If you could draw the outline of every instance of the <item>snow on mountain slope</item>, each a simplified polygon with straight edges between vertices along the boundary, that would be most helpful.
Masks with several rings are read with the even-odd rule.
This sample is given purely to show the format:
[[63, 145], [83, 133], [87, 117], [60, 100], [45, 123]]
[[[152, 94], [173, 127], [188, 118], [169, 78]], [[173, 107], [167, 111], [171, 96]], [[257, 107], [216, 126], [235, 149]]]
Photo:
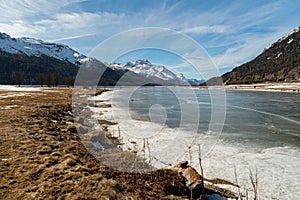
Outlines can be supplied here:
[[25, 54], [29, 56], [40, 56], [43, 54], [61, 60], [68, 61], [74, 64], [78, 61], [84, 58], [85, 58], [85, 56], [77, 52], [66, 45], [51, 43], [44, 42], [44, 41], [31, 38], [13, 38], [8, 35], [4, 33], [0, 33], [0, 51], [2, 51], [14, 54], [18, 53], [19, 54]]
[[168, 82], [172, 82], [173, 84], [186, 85], [187, 81], [185, 77], [181, 74], [176, 74], [168, 69], [164, 66], [160, 65], [155, 65], [151, 63], [147, 60], [146, 59], [142, 59], [134, 62], [128, 62], [125, 64], [121, 64], [117, 63], [109, 64], [108, 67], [118, 70], [119, 69], [127, 69], [135, 73], [143, 76], [147, 78], [157, 78]]
[[[22, 37], [20, 38], [14, 38], [4, 33], [0, 33], [0, 51], [15, 54], [39, 57], [42, 55], [50, 56], [49, 57], [72, 63], [78, 65], [93, 66], [96, 62], [101, 62], [96, 59], [87, 57], [84, 55], [77, 52], [66, 45], [53, 43], [49, 43], [38, 39]], [[112, 69], [120, 72], [120, 74], [124, 73], [124, 69], [132, 72], [131, 77], [133, 77], [136, 73], [138, 79], [145, 78], [150, 81], [159, 84], [182, 85], [194, 84], [195, 80], [191, 81], [185, 78], [183, 74], [178, 74], [173, 72], [164, 66], [160, 65], [155, 65], [151, 63], [145, 59], [141, 59], [134, 62], [128, 62], [125, 64], [116, 64], [118, 63], [109, 64], [105, 63], [106, 66]]]

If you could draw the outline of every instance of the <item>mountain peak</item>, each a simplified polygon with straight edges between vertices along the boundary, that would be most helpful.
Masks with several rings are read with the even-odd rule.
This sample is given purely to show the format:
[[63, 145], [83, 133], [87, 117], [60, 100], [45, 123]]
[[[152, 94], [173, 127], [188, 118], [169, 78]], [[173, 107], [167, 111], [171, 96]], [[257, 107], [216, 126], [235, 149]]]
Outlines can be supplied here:
[[6, 39], [12, 38], [8, 35], [8, 34], [0, 32], [0, 38], [1, 40]]
[[133, 63], [136, 65], [140, 64], [141, 65], [151, 65], [153, 64], [146, 59], [140, 59], [138, 60], [137, 60]]

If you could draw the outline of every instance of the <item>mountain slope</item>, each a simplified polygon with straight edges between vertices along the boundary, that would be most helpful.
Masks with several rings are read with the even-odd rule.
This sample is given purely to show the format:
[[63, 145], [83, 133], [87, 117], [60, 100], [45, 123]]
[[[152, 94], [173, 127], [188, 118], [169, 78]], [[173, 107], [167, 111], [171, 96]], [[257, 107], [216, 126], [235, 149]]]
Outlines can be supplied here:
[[[124, 85], [136, 85], [145, 78], [132, 73], [127, 73], [128, 70], [114, 70], [105, 66], [102, 66], [96, 63], [102, 63], [95, 59], [87, 58], [80, 60], [79, 63], [75, 64], [65, 61], [60, 60], [46, 55], [34, 56], [29, 56], [25, 54], [14, 54], [6, 52], [0, 51], [0, 84], [13, 84], [36, 85], [73, 85], [79, 69], [81, 67], [85, 67], [91, 63], [94, 65], [94, 68], [90, 68], [87, 74], [99, 74], [92, 71], [93, 70], [104, 70], [104, 71], [98, 84], [101, 85], [107, 86], [116, 84], [122, 76], [126, 73], [128, 77], [129, 82], [124, 83]], [[89, 84], [88, 79], [84, 84]], [[17, 80], [21, 78], [22, 79], [20, 82]]]
[[39, 56], [44, 55], [64, 61], [67, 61], [73, 64], [75, 64], [81, 59], [87, 57], [83, 55], [65, 45], [53, 43], [44, 42], [44, 41], [31, 38], [13, 38], [8, 35], [4, 33], [0, 33], [0, 51], [2, 51], [14, 54], [21, 54], [29, 56]]
[[[300, 81], [300, 33], [299, 28], [295, 28], [289, 35], [280, 39], [269, 47], [264, 49], [264, 51], [253, 60], [233, 69], [231, 72], [225, 73], [222, 77], [224, 84], [247, 84], [265, 82], [280, 82], [284, 81], [288, 82], [293, 81]], [[215, 79], [211, 79], [207, 81], [207, 85], [213, 85], [218, 83], [214, 83]]]
[[14, 54], [6, 52], [0, 51], [0, 84], [9, 84], [42, 85], [46, 84], [49, 85], [56, 85], [61, 84], [72, 85], [72, 82], [77, 73], [78, 68], [79, 67], [71, 63], [62, 61], [55, 58], [44, 55], [38, 57], [34, 56], [29, 56], [25, 54]]
[[[87, 57], [79, 53], [66, 45], [44, 42], [40, 40], [29, 38], [13, 38], [6, 34], [0, 32], [0, 84], [14, 84], [37, 85], [73, 85], [82, 60], [86, 59]], [[124, 73], [107, 68], [98, 82], [104, 85], [114, 85]]]
[[[109, 86], [118, 84], [125, 85], [181, 85], [196, 84], [200, 81], [187, 79], [181, 74], [176, 74], [165, 67], [161, 65], [155, 65], [146, 60], [138, 60], [133, 63], [129, 62], [125, 64], [108, 64], [105, 66], [95, 59], [86, 57], [85, 55], [79, 53], [66, 45], [45, 42], [41, 40], [30, 38], [13, 38], [4, 33], [0, 33], [0, 84], [8, 84], [45, 85], [72, 85], [76, 77], [78, 70], [82, 67], [88, 67], [85, 69], [90, 75], [99, 74], [95, 70], [101, 70], [105, 69], [98, 84]], [[94, 68], [87, 68], [94, 64]], [[85, 80], [85, 84], [91, 80]]]

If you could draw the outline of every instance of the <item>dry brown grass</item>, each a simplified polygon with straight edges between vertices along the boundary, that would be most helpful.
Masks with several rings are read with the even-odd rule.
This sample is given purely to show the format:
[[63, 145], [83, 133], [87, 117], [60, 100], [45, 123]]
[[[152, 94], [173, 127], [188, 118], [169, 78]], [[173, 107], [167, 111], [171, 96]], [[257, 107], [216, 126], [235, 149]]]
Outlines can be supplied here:
[[[121, 198], [122, 194], [117, 187], [117, 182], [107, 178], [100, 172], [103, 167], [95, 160], [91, 157], [86, 159], [90, 155], [86, 151], [76, 135], [67, 132], [65, 126], [67, 121], [72, 121], [72, 119], [67, 113], [70, 108], [70, 103], [71, 89], [56, 89], [49, 92], [32, 92], [27, 96], [12, 97], [1, 99], [0, 106], [14, 105], [14, 108], [0, 111], [0, 159], [0, 174], [1, 178], [0, 185], [0, 199], [81, 199], [79, 198], [99, 199], [99, 197], [108, 199]], [[7, 94], [14, 94], [17, 92], [0, 92]], [[90, 168], [90, 166], [95, 166], [95, 168]], [[56, 123], [50, 120], [56, 120]]]

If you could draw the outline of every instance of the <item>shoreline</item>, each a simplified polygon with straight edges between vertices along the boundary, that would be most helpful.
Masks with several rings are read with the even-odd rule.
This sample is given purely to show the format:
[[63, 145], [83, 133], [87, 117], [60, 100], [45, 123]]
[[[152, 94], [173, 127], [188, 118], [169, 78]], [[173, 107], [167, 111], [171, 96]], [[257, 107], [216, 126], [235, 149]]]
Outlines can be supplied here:
[[[249, 183], [249, 169], [255, 170], [256, 169], [263, 170], [266, 163], [270, 170], [271, 174], [267, 173], [262, 181], [266, 184], [267, 187], [262, 189], [263, 193], [260, 194], [267, 198], [273, 197], [272, 193], [282, 197], [277, 191], [280, 186], [270, 187], [268, 186], [269, 182], [268, 178], [272, 173], [277, 174], [284, 183], [285, 191], [290, 192], [286, 187], [292, 187], [288, 180], [283, 177], [280, 169], [282, 169], [282, 165], [276, 161], [281, 158], [282, 154], [290, 154], [287, 152], [291, 152], [293, 157], [297, 154], [298, 150], [291, 147], [266, 148], [266, 149], [260, 152], [242, 151], [233, 145], [228, 145], [222, 142], [216, 146], [214, 152], [208, 158], [204, 158], [204, 174], [210, 178], [219, 177], [228, 180], [235, 180], [234, 177], [233, 170], [229, 169], [236, 165], [239, 176], [239, 183], [241, 183], [243, 188], [247, 188], [252, 183]], [[162, 145], [157, 145], [162, 143], [162, 139], [168, 139], [169, 134], [175, 131], [175, 129], [165, 130], [165, 133], [157, 137], [157, 139], [149, 143], [152, 150], [151, 153], [155, 154]], [[172, 159], [177, 153], [178, 148], [173, 149], [177, 146], [173, 141], [171, 149], [165, 149], [166, 151], [161, 154], [161, 159], [164, 159], [164, 154]], [[105, 114], [101, 115], [102, 119], [110, 120], [114, 118], [109, 110], [113, 109], [109, 107], [105, 112]], [[118, 127], [120, 124], [115, 125], [108, 126], [108, 131], [114, 135], [118, 135]], [[185, 134], [183, 132], [179, 132], [180, 137], [177, 141], [183, 142], [187, 139]], [[96, 98], [104, 98], [106, 102], [111, 102], [111, 95], [105, 95], [102, 97], [100, 96]], [[139, 145], [141, 148], [143, 145], [143, 141], [135, 141], [134, 145]], [[195, 154], [191, 157], [197, 156], [197, 150], [192, 148], [192, 153]], [[193, 165], [199, 171], [197, 162], [192, 161]], [[220, 174], [220, 168], [224, 168], [228, 168], [224, 172]], [[294, 163], [285, 157], [285, 163]], [[122, 116], [122, 110], [118, 110], [117, 114]], [[169, 166], [167, 162], [164, 166], [158, 166], [157, 168]], [[137, 121], [137, 124], [143, 125], [144, 122]], [[205, 142], [209, 143], [207, 138], [202, 138]], [[265, 159], [271, 159], [270, 162], [264, 162]], [[233, 188], [227, 187], [223, 187], [230, 190]], [[133, 145], [130, 141], [127, 145]], [[143, 158], [143, 153], [139, 155]], [[188, 160], [188, 155], [186, 155], [186, 160]], [[294, 158], [298, 160], [298, 155]], [[290, 171], [292, 175], [295, 172]], [[204, 150], [206, 147], [200, 148]], [[289, 194], [290, 198], [293, 194]], [[121, 130], [121, 138], [122, 134], [122, 127]], [[235, 159], [231, 159], [232, 156]], [[156, 162], [153, 161], [152, 164]]]
[[300, 82], [296, 82], [294, 83], [264, 83], [250, 84], [246, 84], [228, 85], [224, 85], [225, 89], [230, 90], [240, 90], [257, 91], [284, 92], [300, 92]]
[[[96, 102], [96, 110], [94, 110], [94, 116], [98, 121], [104, 123], [99, 125], [106, 131], [105, 135], [113, 140], [118, 140], [122, 143], [120, 147], [122, 151], [128, 153], [128, 154], [133, 153], [147, 164], [152, 167], [151, 171], [164, 170], [172, 170], [175, 165], [180, 162], [185, 160], [181, 159], [176, 161], [165, 162], [164, 157], [165, 155], [170, 159], [168, 155], [171, 153], [168, 149], [160, 159], [161, 150], [159, 151], [161, 145], [155, 145], [158, 141], [164, 139], [172, 142], [167, 144], [173, 144], [173, 136], [169, 137], [168, 135], [158, 136], [158, 139], [151, 140], [151, 138], [136, 138], [123, 132], [121, 126], [122, 122], [114, 120], [111, 112], [112, 106], [107, 106], [111, 100], [113, 91], [106, 91], [98, 96], [90, 98]], [[208, 177], [210, 178], [205, 178], [205, 190], [211, 190], [212, 197], [205, 195], [207, 199], [222, 199], [227, 196], [227, 198], [231, 199], [235, 199], [237, 192], [237, 188], [234, 182], [222, 179], [222, 177], [214, 178]], [[149, 122], [137, 121], [137, 123], [148, 123], [153, 126], [153, 122]], [[192, 153], [196, 156], [196, 151]], [[225, 196], [217, 196], [221, 194]], [[199, 169], [196, 170], [200, 173]], [[171, 130], [173, 128], [167, 128]], [[175, 151], [172, 153], [177, 153]]]
[[[185, 183], [185, 179], [176, 172], [168, 169], [152, 171], [148, 173], [130, 173], [117, 171], [104, 165], [91, 154], [85, 147], [80, 139], [80, 135], [76, 130], [71, 105], [71, 101], [72, 89], [63, 89], [59, 90], [55, 89], [44, 91], [30, 91], [32, 88], [23, 88], [23, 91], [14, 91], [14, 87], [7, 91], [1, 90], [2, 98], [0, 95], [0, 108], [11, 104], [16, 106], [1, 110], [0, 121], [0, 177], [0, 199], [99, 199], [99, 197], [107, 199], [158, 199], [162, 198], [167, 199], [180, 199], [184, 200], [188, 199], [189, 192], [186, 188]], [[27, 95], [19, 95], [24, 93], [24, 89]]]
[[[74, 154], [75, 150], [80, 156], [82, 152], [87, 152], [83, 145], [78, 143], [80, 141], [77, 133], [71, 134], [67, 133], [67, 128], [70, 124], [70, 120], [62, 120], [63, 123], [52, 114], [51, 115], [44, 113], [43, 117], [36, 117], [37, 108], [41, 108], [45, 113], [49, 107], [48, 105], [55, 105], [67, 104], [66, 100], [70, 102], [70, 93], [71, 89], [65, 89], [57, 90], [57, 88], [44, 89], [42, 88], [43, 91], [29, 91], [30, 89], [24, 88], [24, 92], [16, 91], [1, 91], [2, 97], [3, 97], [0, 102], [4, 106], [10, 106], [17, 105], [17, 107], [8, 107], [1, 111], [15, 115], [14, 119], [7, 118], [4, 113], [2, 118], [2, 122], [7, 122], [9, 126], [3, 131], [10, 131], [15, 140], [11, 145], [15, 145], [18, 150], [20, 141], [23, 145], [30, 145], [30, 149], [35, 148], [39, 150], [39, 145], [44, 150], [39, 152], [36, 156], [44, 156], [49, 157], [50, 168], [44, 169], [43, 165], [48, 164], [43, 161], [36, 167], [32, 167], [32, 175], [38, 170], [41, 170], [39, 177], [46, 177], [46, 173], [51, 173], [60, 168], [60, 166], [66, 166], [62, 163], [65, 156], [64, 149], [68, 148], [68, 154], [72, 155], [68, 161], [73, 165], [72, 163], [76, 163], [74, 167], [81, 167], [84, 171], [90, 168], [97, 168], [100, 162], [99, 160], [96, 161], [95, 156], [93, 163], [84, 163], [87, 162], [85, 158], [77, 157], [77, 153], [74, 158]], [[289, 196], [285, 199], [292, 199], [297, 192], [293, 194], [291, 193], [291, 187], [294, 187], [293, 192], [295, 189], [296, 185], [294, 184], [297, 179], [297, 174], [293, 173], [293, 168], [298, 164], [294, 165], [292, 160], [282, 156], [288, 154], [297, 161], [299, 157], [298, 150], [287, 147], [265, 149], [264, 151], [257, 153], [247, 152], [240, 152], [238, 149], [231, 146], [225, 146], [221, 143], [209, 157], [210, 158], [203, 158], [204, 172], [205, 177], [211, 178], [218, 177], [228, 180], [234, 180], [233, 167], [236, 164], [239, 181], [243, 188], [249, 188], [249, 176], [247, 169], [251, 168], [254, 172], [255, 167], [257, 167], [259, 171], [260, 183], [261, 183], [268, 188], [263, 188], [261, 184], [261, 191], [264, 191], [263, 197], [266, 193], [271, 199], [271, 193], [273, 193], [275, 197], [281, 197], [278, 191], [282, 191]], [[28, 115], [36, 116], [32, 119], [37, 121], [33, 125], [32, 130], [29, 130], [29, 137], [27, 132], [21, 134], [24, 136], [16, 137], [15, 136], [24, 129], [12, 129], [9, 123], [15, 122], [21, 126], [26, 122], [32, 126], [31, 118], [22, 115]], [[18, 165], [25, 167], [28, 163], [33, 164], [29, 159], [35, 159], [35, 153], [30, 150], [22, 146], [21, 155], [25, 153], [29, 155], [29, 157], [22, 157], [19, 161]], [[3, 169], [7, 169], [6, 163], [10, 164], [13, 158], [4, 152], [12, 150], [17, 150], [15, 149], [7, 149], [2, 146], [4, 150], [2, 153], [3, 157], [1, 157], [2, 161], [0, 163], [4, 165]], [[110, 121], [110, 119], [108, 111], [111, 107], [106, 105], [111, 101], [107, 98], [108, 102], [102, 101], [96, 101], [97, 105], [103, 103], [104, 107], [100, 108], [96, 106], [95, 109], [108, 109], [102, 116], [106, 121]], [[115, 175], [118, 177], [122, 176], [121, 180], [127, 182], [127, 176], [131, 177], [130, 180], [143, 180], [142, 176], [125, 174], [127, 175]], [[268, 160], [269, 163], [276, 167], [264, 172], [260, 169], [265, 169], [264, 160]], [[162, 138], [168, 138], [169, 133], [174, 130], [169, 129], [160, 137], [156, 140], [160, 143]], [[112, 134], [118, 137], [118, 132], [117, 125], [111, 125], [107, 130], [116, 131]], [[158, 144], [151, 147], [151, 155], [158, 151], [161, 143]], [[19, 109], [31, 109], [32, 112], [23, 112], [18, 115], [15, 114]], [[177, 150], [171, 147], [165, 152], [167, 156], [176, 155], [175, 151], [169, 155], [168, 151]], [[277, 177], [276, 187], [269, 187], [270, 182], [275, 181], [273, 176]], [[40, 142], [32, 143], [33, 138], [45, 138]], [[32, 190], [29, 195], [37, 194], [38, 197], [42, 192], [41, 190], [37, 190], [38, 193]], [[114, 174], [116, 172], [106, 171], [101, 168], [101, 173], [108, 174]], [[62, 144], [60, 140], [56, 142], [56, 138], [52, 138], [52, 136], [59, 138], [65, 138]], [[186, 139], [184, 134], [180, 133], [180, 140], [183, 141]], [[4, 186], [11, 189], [10, 183], [9, 179], [7, 184], [5, 181]], [[50, 179], [49, 181], [42, 180], [46, 182], [53, 181], [52, 185], [56, 184], [56, 180]], [[60, 113], [59, 108], [51, 109], [56, 113]], [[28, 143], [23, 143], [20, 139], [25, 137]], [[67, 109], [65, 111], [67, 118], [71, 117]], [[134, 146], [137, 145], [129, 141], [128, 145]], [[5, 188], [0, 189], [0, 193], [7, 191]], [[72, 170], [74, 166], [70, 166], [66, 163], [68, 168]], [[59, 157], [54, 157], [58, 155], [56, 151], [63, 155]], [[288, 175], [289, 178], [284, 178], [281, 174]], [[26, 188], [26, 190], [31, 191], [31, 185]], [[130, 186], [123, 185], [122, 188], [134, 187]], [[56, 149], [57, 143], [61, 143], [58, 149]], [[107, 97], [108, 92], [104, 92], [103, 95]], [[275, 161], [281, 160], [283, 164], [275, 162]], [[141, 185], [135, 187], [138, 189], [142, 189]], [[2, 139], [11, 135], [5, 134]], [[66, 175], [61, 174], [58, 176], [62, 178]], [[121, 110], [114, 114], [122, 114]], [[5, 174], [3, 180], [8, 181]], [[79, 149], [74, 149], [74, 143]], [[54, 159], [56, 163], [50, 163]], [[48, 116], [49, 120], [43, 118]], [[89, 160], [93, 158], [88, 155]], [[194, 167], [198, 165], [193, 162]], [[78, 182], [74, 179], [76, 186]], [[52, 189], [45, 189], [46, 191], [50, 191]], [[21, 157], [15, 156], [18, 160]], [[280, 169], [287, 169], [284, 172]], [[83, 173], [90, 173], [88, 170]], [[150, 141], [150, 145], [155, 144]], [[268, 170], [271, 165], [267, 165]], [[69, 176], [71, 171], [67, 171]], [[22, 159], [27, 161], [23, 163]], [[8, 174], [11, 175], [8, 168]], [[24, 175], [28, 174], [26, 170]], [[42, 120], [45, 124], [41, 124]], [[111, 128], [115, 126], [115, 130]], [[76, 160], [80, 160], [79, 164]], [[80, 175], [79, 171], [76, 175]], [[40, 180], [38, 176], [36, 180]], [[221, 174], [220, 169], [223, 169]], [[294, 174], [294, 177], [289, 176]], [[118, 180], [114, 179], [119, 184]], [[73, 129], [68, 129], [73, 131]], [[258, 160], [257, 158], [262, 158]]]
[[[190, 135], [187, 139], [182, 135], [184, 132], [170, 128], [166, 128], [170, 131], [166, 131], [163, 135], [155, 136], [156, 138], [140, 139], [122, 132], [121, 124], [125, 122], [115, 121], [113, 118], [111, 110], [111, 106], [107, 106], [108, 102], [110, 102], [112, 97], [109, 93], [113, 93], [113, 91], [106, 91], [94, 99], [94, 97], [91, 97], [98, 102], [97, 107], [98, 108], [103, 109], [98, 116], [101, 121], [105, 122], [104, 126], [107, 134], [115, 138], [121, 139], [122, 145], [122, 151], [134, 153], [148, 164], [152, 166], [157, 170], [168, 169], [172, 169], [173, 166], [180, 162], [188, 159], [187, 150], [186, 148], [191, 141]], [[234, 183], [235, 179], [227, 179], [221, 176], [205, 176], [206, 184], [205, 188], [215, 190], [216, 194], [222, 190], [226, 193], [231, 194], [233, 199], [235, 199], [233, 194], [238, 194], [238, 190]], [[196, 157], [199, 153], [195, 145], [190, 147], [190, 156]], [[173, 159], [178, 157], [178, 148], [184, 148], [186, 151], [179, 160]], [[192, 161], [193, 165], [189, 164], [193, 167], [200, 173], [200, 169], [198, 169], [197, 159]], [[136, 121], [137, 124], [149, 124], [155, 127], [155, 123], [152, 122]], [[181, 138], [181, 144], [177, 142], [173, 143], [175, 138]], [[161, 150], [161, 147], [165, 147], [165, 146], [169, 147], [164, 149], [163, 153]], [[176, 136], [172, 136], [171, 132], [176, 132]], [[215, 196], [216, 199], [222, 199], [222, 197]], [[218, 180], [215, 182], [211, 182], [208, 180]], [[233, 182], [233, 184], [227, 184], [223, 182], [227, 182], [229, 183]], [[99, 110], [97, 111], [94, 110], [95, 113], [99, 112]], [[172, 148], [176, 146], [176, 149]], [[97, 118], [98, 120], [97, 116], [93, 116]], [[101, 98], [101, 101], [98, 99]], [[101, 108], [101, 104], [103, 107]]]
[[222, 86], [195, 86], [192, 88], [197, 88], [206, 89], [210, 88], [211, 89], [217, 89], [234, 90], [238, 90], [255, 91], [274, 92], [291, 92], [300, 93], [300, 82], [292, 82], [290, 83], [282, 82], [280, 83], [261, 83], [249, 84], [245, 84], [225, 85], [225, 84]]

